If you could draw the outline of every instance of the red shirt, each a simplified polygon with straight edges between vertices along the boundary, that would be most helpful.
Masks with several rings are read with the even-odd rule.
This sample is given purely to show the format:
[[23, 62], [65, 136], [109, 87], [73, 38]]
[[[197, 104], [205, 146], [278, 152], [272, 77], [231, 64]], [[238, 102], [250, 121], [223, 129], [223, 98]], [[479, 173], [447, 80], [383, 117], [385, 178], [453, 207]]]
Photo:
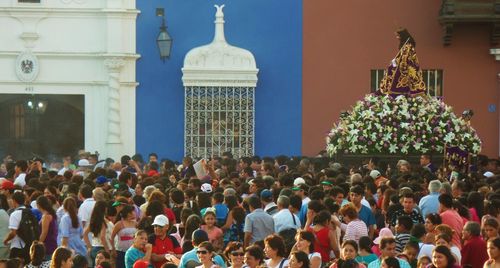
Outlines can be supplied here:
[[478, 267], [483, 267], [484, 264], [488, 259], [486, 243], [481, 237], [477, 236], [478, 237], [473, 237], [466, 241], [461, 251], [462, 258], [461, 261], [462, 267], [468, 264], [475, 268]]
[[[154, 235], [151, 235], [148, 240], [152, 245], [152, 253], [160, 255], [163, 255], [167, 253], [174, 254], [182, 254], [182, 249], [175, 238], [170, 235], [168, 235], [162, 240], [158, 237]], [[160, 262], [152, 262], [155, 267], [156, 268], [161, 268], [161, 266], [167, 261], [165, 260], [164, 260]]]

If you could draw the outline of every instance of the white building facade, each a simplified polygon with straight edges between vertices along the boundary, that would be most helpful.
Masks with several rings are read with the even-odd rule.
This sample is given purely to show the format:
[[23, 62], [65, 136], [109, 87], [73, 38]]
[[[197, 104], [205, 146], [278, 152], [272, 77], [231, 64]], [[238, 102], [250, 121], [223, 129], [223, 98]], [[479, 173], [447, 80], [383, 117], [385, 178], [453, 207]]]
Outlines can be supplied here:
[[[140, 57], [136, 52], [136, 20], [138, 13], [134, 0], [0, 0], [0, 34], [2, 38], [0, 44], [0, 97], [8, 98], [9, 95], [25, 94], [35, 96], [44, 94], [53, 95], [82, 95], [85, 103], [79, 107], [84, 117], [84, 141], [83, 148], [87, 151], [98, 151], [101, 157], [112, 157], [118, 160], [121, 155], [135, 153], [136, 147], [136, 110], [135, 91], [138, 84], [135, 77], [136, 60]], [[9, 126], [3, 125], [0, 129], [6, 130]]]

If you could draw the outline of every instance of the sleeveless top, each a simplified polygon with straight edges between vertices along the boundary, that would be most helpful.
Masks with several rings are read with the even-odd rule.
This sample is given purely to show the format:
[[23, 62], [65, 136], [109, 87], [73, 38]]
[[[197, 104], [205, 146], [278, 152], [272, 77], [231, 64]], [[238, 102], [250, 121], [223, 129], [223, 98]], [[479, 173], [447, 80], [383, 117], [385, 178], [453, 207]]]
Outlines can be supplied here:
[[124, 252], [126, 252], [130, 247], [133, 243], [134, 235], [137, 230], [136, 228], [132, 227], [125, 227], [120, 230], [117, 234], [115, 246], [116, 250]]
[[[111, 248], [111, 243], [110, 245], [112, 231], [114, 227], [114, 225], [112, 222], [108, 221], [106, 221], [106, 225], [105, 236], [107, 243], [108, 248]], [[90, 232], [91, 236], [91, 245], [94, 247], [103, 247], [103, 245], [99, 233], [96, 237], [92, 232]]]
[[[50, 255], [54, 252], [57, 247], [57, 239], [58, 233], [57, 218], [56, 216], [52, 216], [52, 220], [49, 224], [49, 227], [47, 235], [44, 242], [43, 242], [45, 246], [46, 250], [46, 255]], [[42, 225], [40, 220], [40, 228], [42, 228]]]
[[328, 236], [329, 232], [329, 228], [328, 227], [324, 227], [318, 231], [316, 231], [312, 230], [315, 235], [316, 238], [314, 244], [315, 252], [319, 252], [321, 254], [322, 262], [326, 263], [329, 262], [330, 258], [330, 252], [331, 250], [330, 245], [330, 241]]

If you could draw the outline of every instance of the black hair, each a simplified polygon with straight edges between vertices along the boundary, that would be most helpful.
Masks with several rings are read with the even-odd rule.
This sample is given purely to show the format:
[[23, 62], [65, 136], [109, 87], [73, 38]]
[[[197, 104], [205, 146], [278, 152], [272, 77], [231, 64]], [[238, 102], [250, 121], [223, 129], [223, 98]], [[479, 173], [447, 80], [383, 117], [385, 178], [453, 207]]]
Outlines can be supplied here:
[[426, 216], [426, 219], [430, 219], [429, 220], [433, 225], [437, 225], [442, 224], [442, 220], [440, 214], [436, 213], [431, 213]]
[[88, 267], [88, 263], [86, 257], [85, 257], [81, 255], [75, 255], [73, 258], [73, 264], [72, 268], [83, 268]]
[[90, 232], [92, 232], [94, 237], [99, 237], [102, 228], [105, 222], [105, 216], [107, 208], [107, 205], [105, 201], [97, 201], [94, 206], [94, 208], [92, 211], [90, 219], [89, 228]]
[[398, 34], [400, 38], [400, 42], [399, 46], [400, 50], [404, 45], [406, 42], [406, 44], [410, 44], [414, 47], [416, 47], [416, 43], [414, 39], [411, 35], [407, 29], [403, 28], [398, 30], [397, 29], [397, 34]]
[[399, 216], [397, 219], [398, 223], [397, 224], [404, 227], [407, 232], [408, 232], [412, 229], [413, 225], [413, 221], [412, 221], [411, 217], [407, 216]]
[[87, 198], [91, 198], [92, 196], [92, 189], [93, 191], [92, 187], [86, 184], [84, 184], [80, 187], [79, 191], [82, 196], [87, 199]]
[[369, 253], [373, 253], [371, 249], [372, 245], [372, 240], [367, 236], [361, 236], [359, 240], [359, 249], [362, 249], [368, 252]]
[[393, 257], [387, 257], [382, 260], [383, 264], [384, 263], [390, 268], [400, 268], [399, 260], [397, 258]]
[[420, 223], [416, 223], [418, 224], [414, 224], [410, 232], [411, 236], [416, 237], [414, 238], [419, 238], [423, 237], [426, 233], [425, 225]]
[[25, 195], [21, 192], [14, 192], [12, 196], [12, 199], [19, 205], [24, 205], [25, 201]]
[[447, 246], [442, 245], [440, 246], [436, 246], [433, 251], [444, 255], [447, 259], [448, 263], [448, 267], [453, 267], [454, 263], [455, 263], [455, 259], [450, 250]]
[[296, 251], [291, 253], [297, 260], [297, 262], [301, 262], [302, 264], [301, 268], [308, 268], [310, 264], [309, 258], [307, 254], [301, 251]]
[[247, 199], [248, 201], [249, 206], [250, 206], [255, 209], [257, 209], [261, 208], [262, 204], [260, 199], [259, 198], [255, 196], [252, 196]]
[[453, 199], [451, 195], [447, 194], [441, 194], [438, 199], [440, 204], [441, 204], [447, 208], [452, 208], [453, 206]]

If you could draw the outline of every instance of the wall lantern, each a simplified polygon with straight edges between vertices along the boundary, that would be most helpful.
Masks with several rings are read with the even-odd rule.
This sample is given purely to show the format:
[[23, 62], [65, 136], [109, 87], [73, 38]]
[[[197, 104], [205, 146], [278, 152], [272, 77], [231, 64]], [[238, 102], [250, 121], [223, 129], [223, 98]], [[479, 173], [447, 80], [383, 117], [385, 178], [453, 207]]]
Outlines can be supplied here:
[[156, 11], [156, 16], [161, 17], [162, 17], [162, 24], [160, 27], [160, 31], [156, 40], [158, 47], [160, 55], [160, 58], [164, 61], [170, 57], [172, 42], [173, 41], [169, 34], [168, 34], [166, 25], [165, 24], [164, 8], [157, 8]]

